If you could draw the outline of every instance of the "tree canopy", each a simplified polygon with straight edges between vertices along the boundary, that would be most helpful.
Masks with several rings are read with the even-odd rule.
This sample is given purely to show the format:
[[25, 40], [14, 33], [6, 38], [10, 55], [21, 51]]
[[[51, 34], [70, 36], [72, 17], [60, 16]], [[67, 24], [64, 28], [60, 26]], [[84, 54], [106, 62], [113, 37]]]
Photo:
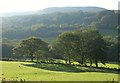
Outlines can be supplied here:
[[31, 60], [33, 61], [33, 59], [35, 56], [35, 52], [37, 52], [39, 50], [48, 50], [48, 43], [47, 43], [36, 37], [33, 37], [29, 38], [25, 40], [22, 41], [19, 46], [14, 48], [13, 50], [14, 54], [17, 54], [15, 55], [19, 54], [22, 55], [20, 54], [24, 55], [31, 56]]

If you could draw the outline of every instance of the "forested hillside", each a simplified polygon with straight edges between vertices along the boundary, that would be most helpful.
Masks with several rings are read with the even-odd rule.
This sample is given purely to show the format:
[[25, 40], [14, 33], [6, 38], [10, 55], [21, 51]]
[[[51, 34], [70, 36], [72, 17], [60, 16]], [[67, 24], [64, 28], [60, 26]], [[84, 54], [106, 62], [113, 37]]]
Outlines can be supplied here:
[[[27, 37], [34, 36], [36, 36], [44, 39], [51, 40], [55, 38], [61, 33], [65, 31], [72, 31], [81, 28], [94, 26], [95, 27], [104, 35], [111, 35], [116, 36], [117, 34], [117, 13], [111, 10], [102, 9], [99, 8], [90, 8], [90, 10], [88, 6], [88, 9], [83, 7], [83, 9], [78, 7], [79, 8], [75, 7], [76, 8], [72, 7], [74, 8], [69, 9], [69, 11], [65, 12], [60, 12], [63, 10], [67, 10], [67, 8], [52, 8], [46, 9], [42, 12], [47, 12], [44, 14], [38, 14], [39, 12], [35, 14], [29, 15], [16, 16], [8, 17], [4, 17], [2, 18], [3, 34], [3, 38], [14, 39], [23, 39]], [[94, 11], [89, 11], [92, 9], [94, 9]], [[53, 12], [48, 12], [51, 10], [53, 10]], [[82, 10], [84, 9], [85, 11]], [[98, 12], [97, 10], [98, 9]], [[73, 10], [75, 11], [72, 11]]]

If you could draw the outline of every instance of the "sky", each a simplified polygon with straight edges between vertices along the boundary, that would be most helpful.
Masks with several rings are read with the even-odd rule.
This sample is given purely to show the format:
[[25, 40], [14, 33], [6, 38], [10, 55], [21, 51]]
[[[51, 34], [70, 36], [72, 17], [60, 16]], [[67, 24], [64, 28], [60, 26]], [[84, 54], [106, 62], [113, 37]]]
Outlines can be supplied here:
[[0, 13], [16, 12], [20, 12], [31, 11], [37, 11], [45, 8], [52, 7], [69, 7], [73, 6], [72, 7], [76, 6], [78, 7], [83, 6], [81, 7], [88, 6], [93, 6], [100, 7], [112, 10], [114, 9], [114, 10], [118, 9], [118, 3], [120, 0], [0, 0]]

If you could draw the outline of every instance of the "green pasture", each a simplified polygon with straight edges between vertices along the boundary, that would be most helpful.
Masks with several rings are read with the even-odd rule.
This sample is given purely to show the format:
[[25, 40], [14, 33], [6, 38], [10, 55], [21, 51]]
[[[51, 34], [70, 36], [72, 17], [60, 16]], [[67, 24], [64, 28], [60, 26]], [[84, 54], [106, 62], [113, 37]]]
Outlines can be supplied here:
[[[0, 61], [0, 64], [2, 64], [2, 73], [0, 77], [1, 78], [4, 80], [15, 80], [20, 81], [21, 79], [27, 81], [33, 81], [31, 80], [38, 81], [110, 81], [115, 80], [113, 81], [118, 81], [118, 75], [117, 71], [112, 70], [95, 68], [87, 67], [82, 67], [75, 65], [77, 66], [72, 65], [58, 64], [41, 63], [41, 64], [29, 62], [20, 62], [4, 61]], [[114, 68], [118, 68], [118, 66], [119, 65], [111, 63], [113, 64], [107, 64], [106, 67]]]

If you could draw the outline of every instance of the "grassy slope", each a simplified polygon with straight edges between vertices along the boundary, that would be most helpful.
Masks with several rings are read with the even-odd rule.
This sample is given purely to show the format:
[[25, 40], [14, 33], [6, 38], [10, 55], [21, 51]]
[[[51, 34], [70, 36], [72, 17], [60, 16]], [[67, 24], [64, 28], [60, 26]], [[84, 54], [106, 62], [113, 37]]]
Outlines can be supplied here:
[[[49, 81], [47, 80], [52, 81], [56, 81], [54, 80], [59, 81], [105, 81], [109, 80], [110, 81], [114, 79], [114, 80], [118, 80], [118, 74], [113, 73], [93, 72], [69, 72], [57, 71], [53, 71], [45, 69], [44, 68], [45, 65], [44, 64], [41, 68], [29, 66], [25, 66], [27, 65], [31, 65], [34, 63], [22, 62], [7, 62], [3, 61], [5, 62], [1, 62], [0, 63], [2, 63], [2, 70], [3, 68], [2, 74], [4, 74], [3, 77], [7, 80], [17, 80], [15, 79], [20, 80], [20, 79], [31, 80], [40, 80], [38, 81], [42, 80]], [[109, 63], [109, 66], [113, 67], [117, 66], [113, 64], [110, 65]], [[52, 67], [56, 67], [58, 66], [54, 66]], [[50, 64], [49, 66], [51, 66]], [[84, 67], [83, 68], [84, 70]]]

